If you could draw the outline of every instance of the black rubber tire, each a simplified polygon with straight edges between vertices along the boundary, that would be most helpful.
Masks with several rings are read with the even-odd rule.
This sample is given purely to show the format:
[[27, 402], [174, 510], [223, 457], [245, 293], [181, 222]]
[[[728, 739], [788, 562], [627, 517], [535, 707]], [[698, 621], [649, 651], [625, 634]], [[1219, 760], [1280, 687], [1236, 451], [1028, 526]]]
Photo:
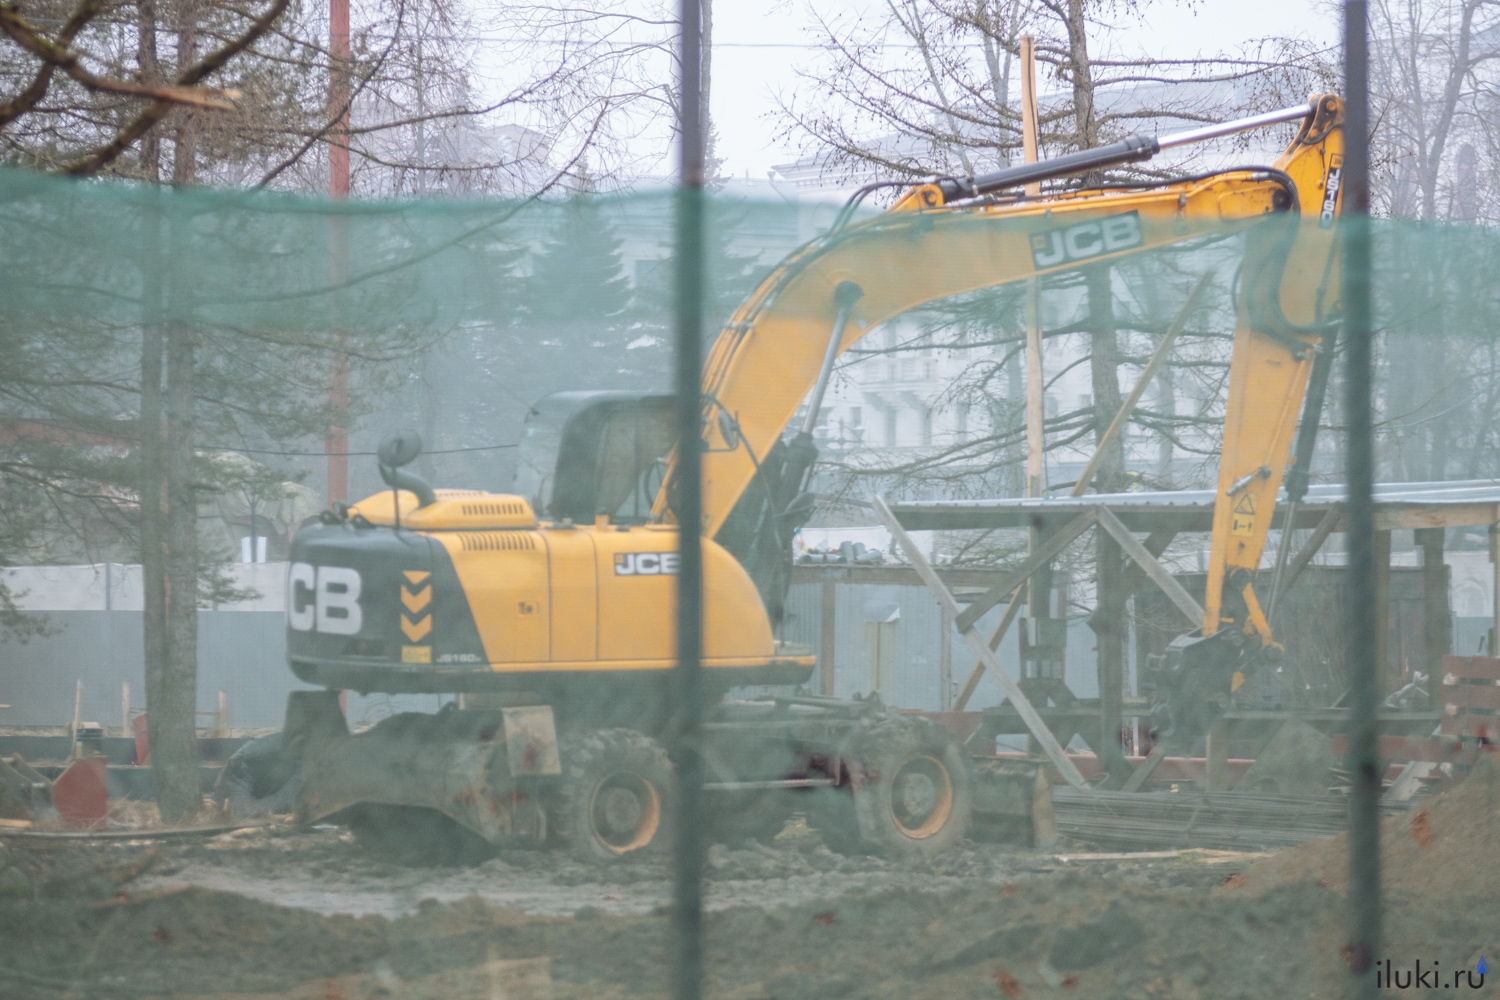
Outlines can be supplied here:
[[830, 849], [844, 853], [865, 852], [897, 856], [919, 854], [933, 857], [958, 845], [965, 838], [973, 806], [973, 785], [967, 760], [960, 745], [947, 730], [929, 720], [891, 713], [873, 717], [852, 734], [846, 755], [853, 765], [852, 794], [845, 792], [842, 799], [826, 798], [821, 807], [830, 818], [818, 822]]
[[768, 844], [784, 829], [793, 812], [793, 801], [788, 793], [777, 790], [767, 790], [756, 794], [741, 796], [721, 795], [722, 801], [709, 800], [711, 831], [714, 840], [735, 850], [753, 842]]
[[866, 848], [861, 835], [855, 809], [853, 796], [847, 788], [819, 788], [808, 794], [808, 802], [805, 813], [808, 825], [818, 831], [824, 843], [830, 850], [840, 854], [851, 855], [865, 852]]
[[550, 831], [579, 859], [595, 864], [662, 854], [667, 849], [676, 812], [675, 777], [666, 753], [656, 742], [635, 730], [607, 729], [583, 733], [563, 740], [561, 750], [563, 775], [550, 809]]
[[257, 818], [272, 814], [283, 814], [294, 812], [296, 796], [301, 784], [300, 763], [294, 756], [283, 752], [282, 734], [278, 733], [245, 742], [236, 749], [220, 772], [212, 793], [212, 799], [219, 808], [226, 809], [239, 818]]
[[436, 810], [420, 807], [360, 803], [330, 818], [348, 826], [360, 845], [373, 853], [402, 864], [414, 866], [471, 867], [493, 858], [499, 849], [476, 833]]

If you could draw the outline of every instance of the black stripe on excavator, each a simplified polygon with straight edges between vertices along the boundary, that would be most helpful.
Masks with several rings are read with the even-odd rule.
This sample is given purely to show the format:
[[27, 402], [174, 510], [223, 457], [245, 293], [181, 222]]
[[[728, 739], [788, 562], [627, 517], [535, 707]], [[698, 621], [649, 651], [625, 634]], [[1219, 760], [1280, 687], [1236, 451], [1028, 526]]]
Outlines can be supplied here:
[[446, 548], [437, 540], [430, 540], [434, 595], [434, 629], [432, 637], [434, 667], [451, 668], [489, 669], [488, 658], [480, 637], [468, 597]]
[[[347, 523], [333, 525], [313, 524], [299, 531], [292, 545], [287, 643], [288, 659], [295, 674], [307, 682], [384, 691], [380, 678], [385, 675], [489, 668], [466, 595], [444, 546], [420, 534], [381, 527], [359, 528]], [[346, 608], [332, 621], [316, 615], [318, 580], [330, 568], [343, 580], [341, 601], [348, 602], [348, 571], [357, 574], [358, 630], [348, 631], [349, 612]]]

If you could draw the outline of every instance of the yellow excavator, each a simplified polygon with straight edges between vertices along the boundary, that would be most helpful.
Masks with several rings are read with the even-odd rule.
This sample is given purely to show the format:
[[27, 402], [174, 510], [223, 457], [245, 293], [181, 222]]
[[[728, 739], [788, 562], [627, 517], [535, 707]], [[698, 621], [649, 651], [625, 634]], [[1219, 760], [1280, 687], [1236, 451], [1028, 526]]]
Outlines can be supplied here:
[[[792, 532], [812, 513], [805, 482], [816, 455], [812, 431], [835, 360], [870, 330], [913, 308], [954, 295], [1243, 231], [1234, 345], [1204, 623], [1174, 645], [1157, 681], [1163, 729], [1184, 739], [1201, 730], [1250, 670], [1279, 651], [1253, 587], [1285, 471], [1292, 502], [1304, 492], [1338, 310], [1335, 232], [1343, 149], [1341, 100], [1325, 94], [1302, 106], [1161, 138], [1140, 137], [978, 177], [939, 179], [904, 192], [892, 210], [855, 222], [851, 213], [780, 264], [734, 314], [714, 344], [703, 375], [704, 674], [709, 696], [706, 754], [713, 835], [729, 841], [771, 836], [800, 808], [833, 849], [937, 853], [963, 838], [975, 792], [964, 752], [942, 727], [878, 704], [798, 695], [741, 702], [723, 697], [741, 685], [801, 685], [814, 673], [815, 657], [774, 638], [790, 576]], [[303, 822], [339, 816], [365, 838], [441, 822], [482, 845], [561, 841], [585, 858], [607, 859], [662, 846], [673, 799], [670, 766], [658, 739], [666, 723], [666, 683], [674, 663], [673, 616], [677, 531], [670, 508], [674, 432], [670, 396], [628, 392], [562, 393], [539, 402], [524, 431], [516, 494], [437, 489], [404, 469], [421, 449], [415, 435], [395, 435], [380, 446], [380, 472], [391, 490], [328, 512], [294, 539], [288, 587], [288, 660], [297, 677], [327, 690], [293, 693], [278, 743], [230, 774], [246, 802], [292, 793]], [[1089, 186], [1026, 197], [1023, 186], [1146, 160], [1161, 150], [1266, 125], [1301, 120], [1297, 136], [1275, 163], [1170, 180]], [[462, 693], [462, 703], [435, 714], [404, 713], [351, 736], [337, 705], [337, 691]], [[1296, 456], [1290, 446], [1307, 398]], [[782, 437], [801, 406], [800, 429]]]

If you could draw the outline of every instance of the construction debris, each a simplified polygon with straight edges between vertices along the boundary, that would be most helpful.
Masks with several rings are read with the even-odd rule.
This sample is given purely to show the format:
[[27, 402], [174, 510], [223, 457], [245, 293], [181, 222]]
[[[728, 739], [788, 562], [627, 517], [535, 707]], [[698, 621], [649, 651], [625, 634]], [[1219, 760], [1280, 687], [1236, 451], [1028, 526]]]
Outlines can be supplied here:
[[[1381, 825], [1382, 888], [1390, 893], [1447, 896], [1478, 895], [1492, 900], [1500, 898], [1500, 872], [1493, 863], [1495, 834], [1500, 828], [1500, 764], [1494, 754], [1482, 754], [1468, 779], [1416, 810], [1389, 815]], [[1341, 833], [1334, 838], [1307, 844], [1262, 860], [1246, 872], [1244, 888], [1262, 890], [1294, 882], [1315, 881], [1342, 891], [1348, 883], [1348, 835]]]
[[1250, 850], [1291, 847], [1314, 839], [1332, 837], [1348, 828], [1346, 800], [1330, 796], [1297, 796], [1234, 792], [1083, 792], [1061, 787], [1053, 790], [1053, 805], [1060, 833], [1072, 839], [1100, 847], [1148, 850], [1199, 848]]

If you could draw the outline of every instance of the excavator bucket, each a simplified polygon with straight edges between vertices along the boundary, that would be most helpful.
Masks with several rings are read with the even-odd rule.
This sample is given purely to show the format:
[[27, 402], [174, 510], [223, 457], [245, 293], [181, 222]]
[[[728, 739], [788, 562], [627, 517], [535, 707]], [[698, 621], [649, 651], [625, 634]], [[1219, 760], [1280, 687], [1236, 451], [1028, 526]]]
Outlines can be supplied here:
[[378, 822], [384, 806], [400, 811], [422, 809], [438, 812], [494, 846], [541, 842], [546, 833], [546, 818], [537, 793], [539, 784], [562, 773], [551, 709], [545, 706], [514, 707], [490, 711], [444, 711], [436, 714], [406, 713], [395, 715], [361, 733], [340, 732], [343, 722], [333, 699], [315, 697], [323, 692], [297, 692], [288, 710], [287, 746], [300, 749], [303, 779], [295, 804], [298, 822], [311, 824], [353, 812], [355, 821]]

